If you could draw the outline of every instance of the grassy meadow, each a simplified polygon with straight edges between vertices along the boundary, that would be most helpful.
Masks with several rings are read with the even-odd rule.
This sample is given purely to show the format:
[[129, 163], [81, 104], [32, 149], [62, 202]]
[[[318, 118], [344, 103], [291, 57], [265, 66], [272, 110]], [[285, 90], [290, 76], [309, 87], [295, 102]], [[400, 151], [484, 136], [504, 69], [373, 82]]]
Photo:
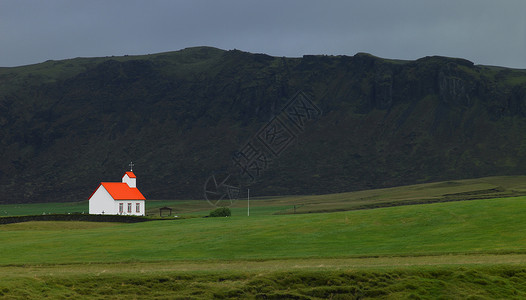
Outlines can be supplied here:
[[4, 241], [0, 246], [0, 265], [42, 264], [57, 263], [96, 263], [204, 260], [258, 260], [279, 259], [396, 256], [495, 253], [526, 253], [526, 218], [518, 217], [526, 214], [526, 197], [503, 198], [404, 206], [330, 213], [285, 215], [237, 215], [227, 218], [195, 218], [131, 224], [113, 224], [101, 227], [97, 222], [79, 229], [76, 222], [51, 222], [46, 225], [39, 222], [29, 222], [3, 225], [0, 229], [0, 240]]
[[[303, 207], [310, 207], [307, 211], [321, 207], [324, 196], [261, 198], [251, 201], [251, 215], [247, 216], [246, 201], [238, 201], [232, 209], [233, 215], [227, 218], [203, 218], [211, 209], [205, 201], [152, 201], [151, 214], [155, 213], [158, 207], [177, 205], [176, 214], [193, 217], [131, 224], [82, 222], [30, 222], [0, 225], [0, 299], [77, 298], [142, 298], [172, 299], [234, 298], [351, 299], [361, 298], [420, 299], [467, 299], [526, 298], [526, 217], [526, 196], [479, 199], [384, 207], [373, 209], [358, 209], [325, 213], [299, 213]], [[485, 193], [521, 192], [519, 181], [504, 186], [479, 181], [463, 184], [448, 182], [389, 189], [325, 196], [328, 203], [336, 203], [340, 208], [352, 209], [353, 199], [384, 195], [391, 202], [414, 195], [413, 199], [428, 199], [446, 197], [451, 194], [478, 195]], [[36, 204], [26, 207], [28, 213], [38, 208]], [[78, 209], [84, 203], [76, 203], [70, 209]], [[298, 214], [289, 214], [295, 204]]]

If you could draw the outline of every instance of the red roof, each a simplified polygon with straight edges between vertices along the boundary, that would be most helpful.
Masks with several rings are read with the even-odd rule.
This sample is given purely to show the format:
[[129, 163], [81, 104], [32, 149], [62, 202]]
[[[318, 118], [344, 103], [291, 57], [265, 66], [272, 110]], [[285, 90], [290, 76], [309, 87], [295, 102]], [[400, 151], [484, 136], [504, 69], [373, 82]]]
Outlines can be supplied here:
[[[136, 188], [130, 188], [127, 183], [113, 182], [102, 182], [101, 184], [108, 192], [114, 200], [145, 200], [145, 198], [140, 191]], [[132, 172], [126, 172], [131, 174], [135, 177]]]
[[[129, 171], [130, 172], [126, 172], [125, 175], [128, 175], [129, 178], [136, 178], [135, 174], [133, 172]], [[124, 178], [124, 175], [123, 176]]]

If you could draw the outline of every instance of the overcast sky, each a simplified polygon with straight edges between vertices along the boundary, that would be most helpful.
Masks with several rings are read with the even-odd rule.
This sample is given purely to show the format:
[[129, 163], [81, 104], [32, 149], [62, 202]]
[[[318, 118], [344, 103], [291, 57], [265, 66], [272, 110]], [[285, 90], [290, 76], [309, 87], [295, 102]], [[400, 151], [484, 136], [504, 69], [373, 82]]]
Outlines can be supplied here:
[[0, 66], [7, 67], [78, 57], [116, 56], [154, 53], [177, 50], [195, 46], [212, 46], [227, 50], [234, 49], [277, 56], [297, 57], [306, 54], [351, 55], [361, 51], [385, 58], [412, 59], [433, 55], [467, 58], [477, 64], [494, 65], [526, 69], [526, 0], [346, 0], [301, 1], [297, 0], [143, 0], [0, 0]]

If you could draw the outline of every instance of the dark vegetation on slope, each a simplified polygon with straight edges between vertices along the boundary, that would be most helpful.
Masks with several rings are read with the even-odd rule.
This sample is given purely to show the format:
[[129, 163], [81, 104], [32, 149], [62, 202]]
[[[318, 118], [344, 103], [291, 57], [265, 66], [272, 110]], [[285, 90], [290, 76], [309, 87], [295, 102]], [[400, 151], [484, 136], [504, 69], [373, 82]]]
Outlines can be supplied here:
[[300, 90], [306, 93], [324, 113], [319, 120], [309, 125], [293, 144], [277, 157], [251, 187], [253, 195], [332, 193], [434, 181], [498, 175], [523, 174], [526, 160], [526, 71], [474, 65], [467, 60], [441, 57], [427, 57], [414, 61], [392, 61], [361, 53], [354, 56], [305, 56], [301, 58], [284, 58], [204, 47], [152, 55], [62, 60], [15, 68], [0, 68], [0, 203], [75, 201], [87, 199], [100, 181], [119, 181], [129, 162], [134, 161], [139, 188], [148, 199], [201, 198], [206, 177], [219, 170], [232, 170], [232, 154], [238, 150]]

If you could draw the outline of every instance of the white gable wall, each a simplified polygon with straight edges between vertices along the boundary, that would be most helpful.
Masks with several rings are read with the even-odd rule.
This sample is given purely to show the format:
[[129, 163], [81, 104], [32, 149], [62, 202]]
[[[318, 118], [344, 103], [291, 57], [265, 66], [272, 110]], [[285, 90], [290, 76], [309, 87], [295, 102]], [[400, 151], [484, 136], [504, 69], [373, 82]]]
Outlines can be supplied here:
[[116, 208], [115, 201], [111, 196], [107, 190], [106, 190], [102, 184], [99, 187], [92, 196], [89, 200], [89, 214], [118, 214], [118, 205]]

